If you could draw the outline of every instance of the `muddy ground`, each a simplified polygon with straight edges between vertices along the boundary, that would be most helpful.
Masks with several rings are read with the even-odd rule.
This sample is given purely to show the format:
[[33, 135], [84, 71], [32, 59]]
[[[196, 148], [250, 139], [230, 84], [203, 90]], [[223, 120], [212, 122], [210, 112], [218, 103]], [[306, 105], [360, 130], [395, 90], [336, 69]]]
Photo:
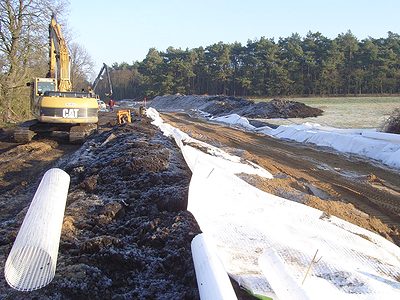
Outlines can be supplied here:
[[[188, 187], [191, 174], [179, 150], [171, 139], [165, 137], [146, 118], [121, 126], [115, 126], [114, 113], [102, 115], [103, 122], [99, 134], [89, 139], [81, 148], [64, 144], [60, 141], [38, 139], [26, 145], [17, 145], [10, 142], [8, 133], [3, 131], [1, 136], [0, 199], [0, 244], [1, 254], [0, 299], [199, 299], [190, 247], [191, 240], [200, 230], [193, 216], [186, 210]], [[52, 166], [58, 167], [70, 174], [71, 180], [61, 238], [56, 275], [53, 281], [46, 287], [30, 293], [17, 292], [9, 287], [4, 278], [4, 263], [41, 177]]]

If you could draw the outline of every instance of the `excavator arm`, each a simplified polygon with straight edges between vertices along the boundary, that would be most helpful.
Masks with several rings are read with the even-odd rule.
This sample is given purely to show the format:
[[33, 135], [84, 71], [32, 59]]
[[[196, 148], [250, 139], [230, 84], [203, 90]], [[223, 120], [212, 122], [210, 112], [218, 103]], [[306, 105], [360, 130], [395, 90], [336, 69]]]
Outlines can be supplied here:
[[111, 97], [113, 93], [111, 78], [109, 72], [108, 66], [104, 63], [98, 75], [94, 81], [92, 85], [92, 88], [95, 93], [96, 88], [98, 84], [102, 78], [103, 74], [106, 73], [109, 89], [109, 94], [105, 94]]
[[49, 36], [50, 50], [49, 57], [50, 55], [49, 77], [57, 79], [58, 91], [65, 92], [72, 90], [72, 86], [70, 78], [71, 60], [66, 42], [62, 34], [60, 25], [55, 20], [53, 15], [49, 27]]

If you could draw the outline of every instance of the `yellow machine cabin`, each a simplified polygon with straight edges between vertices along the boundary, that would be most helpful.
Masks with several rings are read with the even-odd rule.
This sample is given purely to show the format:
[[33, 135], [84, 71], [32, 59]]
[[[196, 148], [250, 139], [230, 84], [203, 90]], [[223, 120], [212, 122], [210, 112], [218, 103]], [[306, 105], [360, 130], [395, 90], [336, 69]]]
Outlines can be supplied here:
[[84, 124], [98, 123], [98, 105], [96, 97], [93, 94], [84, 92], [61, 92], [52, 88], [56, 86], [54, 78], [36, 78], [32, 87], [31, 105], [33, 114], [39, 122], [48, 123]]

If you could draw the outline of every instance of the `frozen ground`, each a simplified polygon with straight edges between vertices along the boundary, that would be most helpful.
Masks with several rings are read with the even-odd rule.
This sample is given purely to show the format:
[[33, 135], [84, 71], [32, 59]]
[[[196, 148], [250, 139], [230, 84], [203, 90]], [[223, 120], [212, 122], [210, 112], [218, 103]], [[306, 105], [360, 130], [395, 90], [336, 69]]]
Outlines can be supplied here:
[[[56, 166], [64, 170], [71, 176], [71, 180], [62, 231], [56, 274], [52, 282], [42, 289], [27, 293], [15, 291], [6, 284], [4, 276], [0, 276], [0, 299], [198, 299], [198, 293], [191, 256], [190, 241], [200, 231], [195, 219], [186, 209], [189, 182], [191, 173], [187, 167], [179, 149], [172, 140], [162, 135], [159, 130], [145, 119], [121, 126], [115, 126], [115, 113], [102, 113], [103, 124], [100, 129], [100, 133], [92, 137], [76, 151], [63, 156]], [[0, 226], [1, 273], [4, 273], [4, 264], [41, 176], [54, 161], [51, 156], [60, 157], [57, 141], [37, 140], [25, 145], [7, 144], [1, 149], [0, 182]]]

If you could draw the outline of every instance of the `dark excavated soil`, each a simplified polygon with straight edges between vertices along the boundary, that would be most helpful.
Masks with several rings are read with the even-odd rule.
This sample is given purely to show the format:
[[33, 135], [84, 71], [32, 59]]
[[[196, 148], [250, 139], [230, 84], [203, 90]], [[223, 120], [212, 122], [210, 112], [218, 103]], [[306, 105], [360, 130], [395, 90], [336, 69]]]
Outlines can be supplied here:
[[299, 118], [316, 117], [322, 115], [323, 111], [317, 108], [314, 108], [299, 102], [282, 99], [274, 99], [268, 102], [264, 102], [254, 103], [253, 101], [243, 98], [219, 95], [215, 96], [210, 96], [190, 95], [186, 96], [180, 95], [155, 96], [150, 105], [160, 111], [193, 110], [200, 110], [215, 116], [223, 116], [231, 114], [237, 114], [249, 118], [260, 118], [264, 119], [273, 118]]
[[299, 102], [282, 99], [274, 99], [269, 102], [260, 102], [249, 106], [232, 111], [233, 112], [245, 117], [252, 118], [299, 118], [316, 117], [322, 115], [323, 111], [317, 108], [311, 107]]
[[[101, 129], [101, 133], [93, 137], [75, 152], [66, 155], [55, 165], [70, 174], [71, 180], [61, 238], [56, 276], [48, 286], [34, 292], [26, 293], [15, 291], [8, 286], [3, 275], [0, 280], [0, 299], [199, 299], [190, 247], [191, 240], [200, 230], [193, 216], [186, 210], [188, 187], [191, 174], [179, 150], [172, 140], [164, 136], [146, 119], [122, 126], [113, 126], [115, 122], [106, 122]], [[40, 151], [40, 141], [33, 141], [37, 147], [19, 146], [28, 147], [28, 151], [21, 150], [20, 163], [30, 162], [29, 167], [11, 171], [14, 177], [7, 177], [7, 169], [3, 174], [12, 184], [5, 181], [0, 198], [0, 205], [8, 210], [0, 219], [1, 274], [4, 274], [4, 264], [40, 178], [45, 170], [36, 173], [30, 182], [21, 183], [28, 168], [33, 173], [35, 162], [26, 158]], [[40, 157], [48, 155], [57, 145], [48, 149]], [[11, 150], [4, 148], [4, 156]]]

